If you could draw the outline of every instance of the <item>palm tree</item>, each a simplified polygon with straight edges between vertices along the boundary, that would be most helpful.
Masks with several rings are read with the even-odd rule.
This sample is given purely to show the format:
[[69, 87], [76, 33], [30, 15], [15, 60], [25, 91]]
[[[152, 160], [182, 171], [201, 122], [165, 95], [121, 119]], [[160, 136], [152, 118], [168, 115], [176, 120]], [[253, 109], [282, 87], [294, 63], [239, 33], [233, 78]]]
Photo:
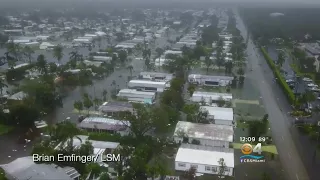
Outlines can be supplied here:
[[55, 46], [53, 50], [53, 58], [54, 56], [57, 60], [59, 64], [61, 60], [62, 59], [64, 54], [63, 53], [63, 47], [59, 45], [57, 46]]
[[159, 58], [159, 71], [160, 69], [160, 58], [164, 51], [162, 48], [157, 48], [156, 50], [158, 58]]
[[243, 68], [239, 68], [237, 72], [237, 73], [239, 76], [243, 76], [244, 75], [244, 71]]
[[37, 60], [36, 65], [39, 71], [44, 74], [47, 74], [47, 61], [45, 60], [45, 56], [42, 54], [40, 54], [37, 58]]
[[108, 92], [107, 90], [103, 90], [102, 94], [103, 98], [103, 101], [106, 101], [107, 100], [107, 96]]
[[8, 88], [8, 85], [4, 83], [2, 79], [0, 79], [0, 93], [2, 96], [3, 92], [3, 88], [6, 87]]
[[96, 40], [97, 40], [99, 49], [101, 48], [101, 43], [102, 39], [101, 36], [98, 36]]
[[18, 61], [20, 59], [21, 53], [21, 46], [18, 44], [16, 44], [12, 42], [11, 42], [7, 44], [7, 51], [8, 53], [13, 55], [15, 61]]
[[132, 77], [133, 66], [131, 65], [130, 64], [127, 68], [130, 72], [130, 77]]
[[213, 63], [213, 61], [209, 58], [211, 57], [207, 56], [205, 58], [205, 62], [204, 62], [206, 66], [206, 73], [208, 74], [209, 69], [210, 67]]
[[282, 66], [285, 61], [285, 56], [283, 52], [281, 50], [278, 55], [278, 57], [277, 62], [280, 67], [282, 67]]
[[95, 106], [95, 108], [96, 110], [98, 106], [101, 105], [101, 100], [97, 98], [95, 98], [94, 97], [93, 102]]
[[23, 49], [23, 53], [24, 55], [28, 60], [31, 65], [32, 54], [33, 55], [35, 53], [33, 49], [29, 46], [25, 46]]
[[116, 85], [116, 81], [114, 80], [112, 80], [112, 84], [110, 85], [115, 86]]
[[77, 51], [73, 51], [68, 54], [70, 55], [69, 59], [73, 59], [77, 60], [79, 55]]
[[6, 58], [7, 57], [1, 56], [0, 59], [0, 66], [4, 65], [7, 61]]

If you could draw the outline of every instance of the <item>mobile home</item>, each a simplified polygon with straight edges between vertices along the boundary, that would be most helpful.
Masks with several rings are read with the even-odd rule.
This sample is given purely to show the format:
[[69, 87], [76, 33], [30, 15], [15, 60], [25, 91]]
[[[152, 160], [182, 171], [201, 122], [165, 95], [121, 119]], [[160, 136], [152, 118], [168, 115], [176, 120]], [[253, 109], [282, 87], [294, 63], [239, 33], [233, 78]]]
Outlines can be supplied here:
[[188, 77], [189, 84], [190, 83], [205, 86], [226, 86], [232, 83], [233, 77], [223, 76], [210, 76], [198, 74], [190, 74]]
[[147, 92], [139, 91], [132, 89], [121, 89], [117, 95], [117, 97], [122, 98], [124, 98], [131, 102], [135, 102], [142, 103], [152, 104], [154, 102], [156, 94], [155, 92]]
[[190, 100], [193, 102], [198, 102], [196, 103], [203, 102], [210, 104], [215, 103], [221, 99], [225, 101], [226, 101], [230, 102], [232, 99], [232, 94], [223, 93], [207, 92], [195, 91], [192, 95], [192, 96]]
[[162, 81], [166, 82], [172, 80], [174, 76], [173, 74], [164, 73], [154, 72], [141, 72], [139, 75], [139, 79], [146, 80], [158, 81]]
[[130, 82], [129, 80], [128, 87], [131, 89], [136, 89], [141, 91], [152, 92], [163, 92], [165, 89], [170, 87], [170, 83], [168, 82], [159, 82], [155, 81], [141, 80], [131, 80]]
[[208, 174], [218, 174], [221, 172], [220, 168], [219, 159], [222, 158], [224, 159], [226, 166], [224, 167], [223, 174], [225, 176], [234, 176], [234, 149], [224, 148], [212, 147], [202, 146], [190, 144], [183, 144], [178, 150], [177, 154], [175, 158], [175, 170], [180, 171], [186, 172], [192, 167], [196, 169], [197, 173]]

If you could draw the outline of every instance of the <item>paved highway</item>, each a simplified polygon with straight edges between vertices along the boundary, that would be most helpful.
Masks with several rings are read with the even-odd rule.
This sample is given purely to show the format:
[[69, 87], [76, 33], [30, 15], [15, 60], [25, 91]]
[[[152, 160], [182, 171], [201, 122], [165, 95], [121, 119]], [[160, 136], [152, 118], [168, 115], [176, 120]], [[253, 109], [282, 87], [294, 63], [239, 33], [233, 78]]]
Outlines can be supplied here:
[[[251, 37], [248, 42], [247, 48], [248, 58], [248, 62], [253, 69], [253, 71], [248, 71], [246, 76], [250, 78], [254, 78], [257, 86], [259, 87], [266, 111], [269, 115], [269, 120], [272, 131], [272, 136], [275, 143], [277, 147], [281, 162], [283, 166], [287, 176], [287, 180], [309, 180], [307, 172], [303, 164], [296, 148], [289, 130], [291, 126], [292, 120], [287, 118], [287, 112], [289, 111], [288, 106], [282, 106], [282, 102], [280, 102], [283, 98], [276, 97], [275, 93], [276, 94], [280, 94], [274, 92], [275, 85], [273, 79], [270, 78], [272, 75], [270, 68], [266, 68], [266, 63], [263, 57], [261, 57], [259, 52], [253, 43]], [[237, 18], [238, 27], [242, 34], [245, 40], [246, 39], [247, 31], [241, 19]]]

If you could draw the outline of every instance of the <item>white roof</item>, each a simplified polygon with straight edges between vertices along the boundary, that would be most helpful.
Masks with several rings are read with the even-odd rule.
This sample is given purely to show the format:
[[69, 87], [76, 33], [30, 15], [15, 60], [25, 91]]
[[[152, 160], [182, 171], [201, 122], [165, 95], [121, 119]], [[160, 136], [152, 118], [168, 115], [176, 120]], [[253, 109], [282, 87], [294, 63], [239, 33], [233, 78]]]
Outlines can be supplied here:
[[18, 172], [20, 171], [28, 168], [33, 165], [34, 165], [34, 163], [32, 159], [32, 156], [28, 156], [24, 157], [18, 158], [10, 163], [2, 165], [0, 166], [5, 169], [6, 173], [11, 174], [15, 174], [13, 173]]
[[183, 148], [179, 148], [175, 159], [176, 162], [182, 162], [194, 164], [200, 164], [214, 166], [220, 166], [218, 162], [221, 158], [223, 158], [227, 167], [234, 167], [234, 152], [226, 152], [214, 151], [195, 149]]
[[[87, 141], [89, 141], [92, 145], [95, 150], [100, 149], [115, 149], [121, 144], [117, 142], [114, 142], [101, 141], [89, 140], [88, 137], [90, 136], [78, 135], [77, 136], [73, 138], [73, 146], [75, 147], [79, 147]], [[65, 141], [64, 147], [66, 147], [68, 143], [66, 142]], [[59, 148], [61, 146], [59, 145], [55, 148]]]
[[48, 42], [43, 42], [39, 45], [42, 46], [54, 46], [54, 45]]
[[211, 106], [201, 106], [200, 108], [208, 111], [208, 115], [210, 116], [214, 116], [214, 119], [220, 120], [233, 121], [233, 109], [231, 108], [214, 107]]
[[27, 66], [30, 64], [28, 63], [24, 63], [17, 65], [12, 68], [15, 69], [16, 69]]
[[211, 124], [202, 124], [187, 122], [183, 121], [179, 121], [176, 126], [175, 133], [174, 131], [174, 136], [179, 136], [181, 132], [182, 133], [185, 133], [188, 137], [200, 139], [217, 140], [222, 141], [233, 142], [233, 137], [234, 131], [232, 126], [223, 125]]
[[168, 50], [164, 52], [165, 55], [170, 54], [182, 54], [182, 51], [178, 51]]
[[138, 91], [134, 89], [121, 89], [118, 94], [117, 96], [121, 96], [119, 95], [126, 93], [131, 94], [129, 93], [134, 94], [146, 95], [153, 96], [155, 95], [155, 92], [148, 92], [142, 91]]
[[223, 80], [233, 80], [234, 78], [235, 77], [225, 76], [211, 76], [207, 75], [195, 74], [190, 74], [188, 77], [188, 79], [208, 79]]
[[232, 94], [224, 93], [207, 92], [196, 91], [195, 91], [192, 96], [192, 98], [195, 97], [211, 98], [214, 99], [212, 100], [219, 99], [221, 96], [224, 99], [232, 99]]
[[128, 121], [124, 121], [107, 118], [97, 117], [88, 117], [86, 118], [81, 122], [88, 123], [104, 123], [112, 125], [118, 125], [116, 124], [125, 125], [123, 124], [130, 126], [130, 122]]
[[149, 84], [162, 85], [164, 86], [168, 83], [166, 82], [161, 82], [155, 81], [141, 80], [132, 80], [130, 81], [129, 82], [129, 86], [131, 83], [142, 84]]

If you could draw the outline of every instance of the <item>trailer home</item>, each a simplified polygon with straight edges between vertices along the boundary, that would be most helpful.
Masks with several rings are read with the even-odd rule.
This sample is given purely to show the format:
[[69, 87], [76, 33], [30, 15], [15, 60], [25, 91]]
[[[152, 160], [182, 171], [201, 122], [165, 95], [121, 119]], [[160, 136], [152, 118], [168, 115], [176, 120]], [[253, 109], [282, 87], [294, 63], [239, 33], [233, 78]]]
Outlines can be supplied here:
[[155, 81], [141, 80], [131, 80], [130, 82], [129, 80], [128, 87], [131, 89], [137, 89], [138, 91], [155, 92], [162, 92], [171, 86], [169, 82], [159, 82]]
[[173, 74], [164, 73], [154, 72], [141, 72], [139, 75], [139, 79], [146, 80], [157, 81], [161, 82], [159, 81], [167, 82], [172, 80], [174, 76]]
[[223, 93], [207, 92], [195, 91], [192, 95], [191, 99], [189, 99], [193, 102], [199, 103], [200, 102], [204, 102], [208, 104], [217, 103], [217, 101], [222, 100], [230, 102], [232, 99], [232, 94]]
[[144, 103], [149, 104], [153, 104], [156, 96], [156, 93], [154, 92], [149, 92], [139, 91], [132, 89], [121, 89], [117, 95], [117, 97], [126, 99], [130, 102]]
[[233, 79], [233, 77], [223, 76], [212, 76], [197, 74], [190, 74], [188, 77], [188, 79], [189, 83], [190, 83], [203, 86], [225, 86], [230, 85]]

